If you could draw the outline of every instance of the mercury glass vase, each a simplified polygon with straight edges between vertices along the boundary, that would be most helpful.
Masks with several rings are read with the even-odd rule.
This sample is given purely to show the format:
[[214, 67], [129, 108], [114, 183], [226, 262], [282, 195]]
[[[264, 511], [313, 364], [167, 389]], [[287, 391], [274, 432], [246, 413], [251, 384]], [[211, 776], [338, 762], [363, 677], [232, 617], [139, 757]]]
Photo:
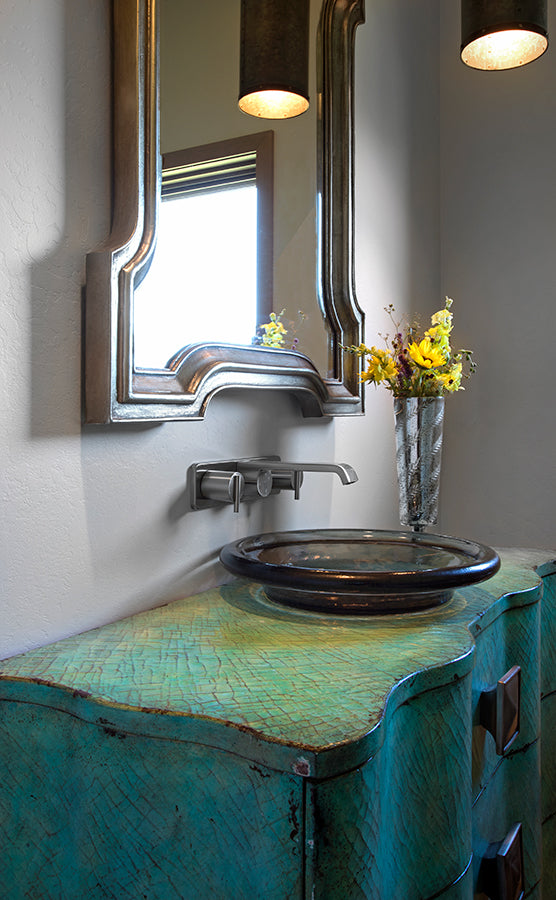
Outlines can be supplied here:
[[400, 523], [420, 532], [427, 526], [436, 524], [438, 520], [439, 492], [443, 431], [444, 397], [394, 397], [396, 456], [399, 492]]

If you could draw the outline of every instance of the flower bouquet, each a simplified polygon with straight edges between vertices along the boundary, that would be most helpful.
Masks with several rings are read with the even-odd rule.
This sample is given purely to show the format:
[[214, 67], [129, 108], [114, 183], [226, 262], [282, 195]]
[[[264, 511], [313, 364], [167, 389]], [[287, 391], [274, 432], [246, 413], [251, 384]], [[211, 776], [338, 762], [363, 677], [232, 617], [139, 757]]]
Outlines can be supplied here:
[[[296, 331], [308, 318], [306, 314], [301, 310], [297, 310], [297, 322], [291, 321], [283, 321], [286, 310], [282, 309], [280, 313], [270, 312], [268, 321], [259, 326], [257, 333], [253, 341], [254, 344], [277, 349], [281, 349], [288, 348], [292, 350], [298, 350], [299, 338], [294, 336]], [[290, 338], [285, 337], [290, 333]], [[288, 328], [284, 327], [287, 323]]]
[[344, 348], [365, 360], [361, 380], [376, 385], [383, 384], [394, 396], [396, 455], [400, 502], [400, 522], [418, 531], [437, 523], [444, 409], [444, 397], [448, 394], [463, 390], [462, 380], [469, 377], [475, 369], [471, 351], [465, 350], [453, 351], [449, 340], [453, 326], [452, 300], [447, 297], [444, 308], [433, 314], [430, 327], [421, 335], [418, 328], [412, 324], [402, 328], [394, 319], [394, 307], [389, 305], [386, 309], [395, 326], [394, 338], [385, 337], [386, 349], [361, 345]]
[[[420, 336], [416, 325], [408, 325], [403, 329], [394, 319], [394, 308], [391, 304], [386, 310], [396, 327], [393, 339], [385, 338], [387, 349], [381, 349], [374, 346], [370, 348], [362, 344], [344, 349], [366, 359], [366, 369], [361, 376], [362, 381], [377, 385], [382, 384], [397, 397], [440, 397], [463, 389], [462, 380], [473, 372], [475, 367], [472, 357], [472, 351], [462, 350], [454, 353], [450, 344], [450, 336], [453, 326], [452, 300], [446, 296], [445, 307], [431, 316], [431, 326]], [[468, 363], [468, 371], [464, 373], [464, 363]]]

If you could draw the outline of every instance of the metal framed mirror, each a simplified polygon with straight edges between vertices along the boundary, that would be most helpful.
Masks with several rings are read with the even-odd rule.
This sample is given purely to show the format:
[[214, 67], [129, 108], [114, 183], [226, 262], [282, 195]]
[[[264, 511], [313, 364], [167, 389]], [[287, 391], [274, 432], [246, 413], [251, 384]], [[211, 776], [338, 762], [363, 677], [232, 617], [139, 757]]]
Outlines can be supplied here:
[[84, 331], [84, 420], [89, 423], [202, 419], [212, 396], [228, 388], [283, 390], [295, 395], [305, 416], [355, 415], [363, 412], [359, 359], [342, 351], [342, 345], [359, 344], [363, 339], [363, 315], [357, 303], [353, 279], [353, 65], [356, 26], [364, 21], [364, 0], [323, 0], [317, 38], [317, 138], [317, 251], [315, 287], [327, 337], [327, 372], [320, 372], [308, 356], [291, 350], [217, 342], [191, 343], [178, 350], [163, 368], [139, 368], [134, 361], [134, 293], [149, 271], [156, 244], [161, 179], [159, 101], [158, 0], [113, 0], [113, 185], [111, 234], [103, 247], [87, 255]]

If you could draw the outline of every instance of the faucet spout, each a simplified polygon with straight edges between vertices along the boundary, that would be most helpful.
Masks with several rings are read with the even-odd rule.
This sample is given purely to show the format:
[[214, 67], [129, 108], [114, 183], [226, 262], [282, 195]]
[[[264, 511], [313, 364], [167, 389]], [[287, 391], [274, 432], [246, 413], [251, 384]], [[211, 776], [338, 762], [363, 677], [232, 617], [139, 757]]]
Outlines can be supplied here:
[[273, 486], [279, 490], [284, 489], [294, 490], [294, 499], [299, 499], [304, 472], [330, 472], [338, 475], [341, 481], [345, 485], [357, 482], [358, 476], [354, 469], [349, 464], [325, 463], [292, 463], [277, 461], [268, 463], [273, 477]]
[[277, 462], [272, 462], [268, 464], [273, 474], [291, 473], [300, 472], [330, 472], [338, 475], [343, 485], [354, 483], [358, 481], [358, 477], [353, 467], [345, 463], [299, 463]]

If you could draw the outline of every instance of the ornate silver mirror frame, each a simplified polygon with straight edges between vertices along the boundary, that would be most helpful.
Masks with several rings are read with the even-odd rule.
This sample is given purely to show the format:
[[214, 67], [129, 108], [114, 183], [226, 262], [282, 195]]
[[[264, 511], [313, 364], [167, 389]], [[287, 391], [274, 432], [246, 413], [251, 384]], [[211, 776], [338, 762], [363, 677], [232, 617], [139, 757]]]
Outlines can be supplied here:
[[363, 315], [356, 301], [353, 279], [353, 60], [355, 29], [364, 19], [364, 0], [323, 0], [318, 39], [318, 164], [319, 301], [328, 325], [328, 376], [322, 376], [308, 358], [297, 352], [226, 344], [200, 344], [187, 346], [173, 358], [171, 369], [135, 370], [133, 362], [133, 292], [148, 270], [155, 245], [160, 173], [159, 154], [157, 0], [113, 0], [113, 202], [111, 234], [103, 247], [87, 256], [85, 316], [85, 422], [99, 423], [203, 418], [209, 399], [224, 388], [260, 388], [285, 390], [298, 397], [304, 416], [354, 415], [362, 412], [362, 391], [359, 379], [359, 359], [342, 351], [341, 346], [361, 343], [363, 336]]

